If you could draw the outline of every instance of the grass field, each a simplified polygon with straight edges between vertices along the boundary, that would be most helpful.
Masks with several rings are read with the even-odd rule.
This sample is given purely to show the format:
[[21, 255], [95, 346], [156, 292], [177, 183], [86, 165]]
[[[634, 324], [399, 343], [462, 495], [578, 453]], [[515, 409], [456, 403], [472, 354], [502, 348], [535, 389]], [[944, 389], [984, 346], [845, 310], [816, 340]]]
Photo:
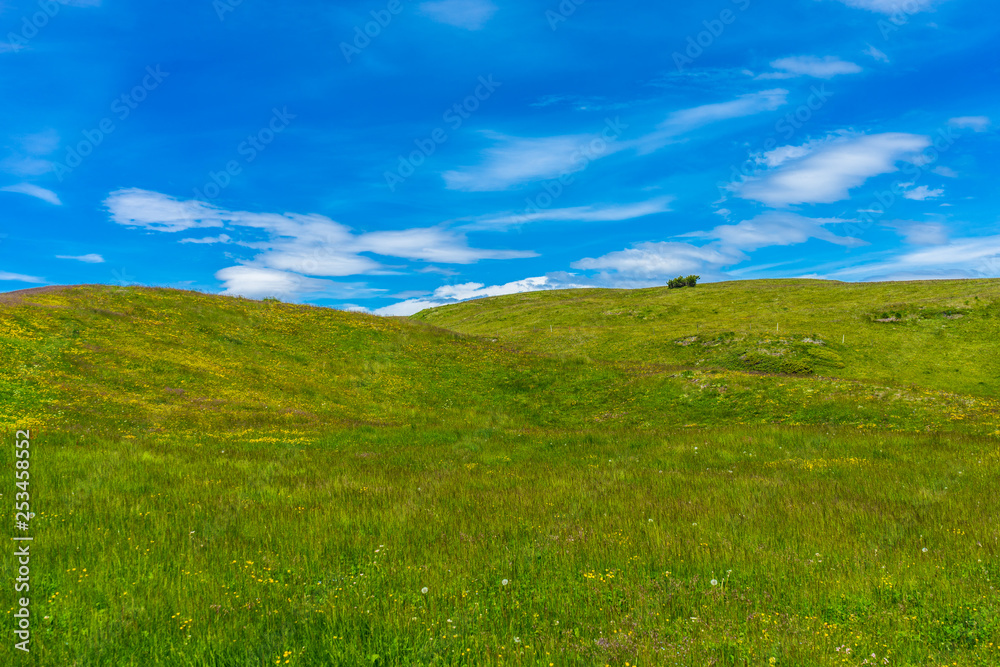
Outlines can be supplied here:
[[[468, 302], [402, 319], [161, 289], [82, 286], [0, 301], [0, 418], [4, 423], [2, 517], [14, 526], [14, 431], [31, 429], [32, 643], [28, 654], [3, 646], [11, 665], [977, 665], [1000, 665], [998, 572], [1000, 429], [1000, 280], [852, 285], [814, 281], [752, 281], [670, 290], [542, 292]], [[0, 558], [4, 580], [13, 581], [16, 559]], [[10, 583], [8, 629], [16, 607]]]

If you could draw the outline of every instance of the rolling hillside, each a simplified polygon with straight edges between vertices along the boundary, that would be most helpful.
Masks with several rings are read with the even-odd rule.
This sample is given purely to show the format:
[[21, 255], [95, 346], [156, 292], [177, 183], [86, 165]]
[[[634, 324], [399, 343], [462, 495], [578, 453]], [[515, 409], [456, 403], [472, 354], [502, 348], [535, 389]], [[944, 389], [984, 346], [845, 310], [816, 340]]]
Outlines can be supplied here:
[[814, 280], [766, 280], [707, 284], [679, 289], [542, 291], [476, 300], [419, 312], [414, 319], [461, 332], [491, 337], [522, 349], [561, 354], [569, 353], [610, 361], [823, 375], [904, 386], [911, 385], [988, 397], [1000, 396], [1000, 280], [932, 281], [893, 283], [842, 283]]
[[[490, 299], [394, 318], [164, 289], [81, 286], [0, 294], [0, 416], [7, 434], [30, 430], [32, 653], [17, 658], [25, 665], [860, 665], [865, 657], [889, 665], [1000, 664], [1000, 496], [1000, 404], [995, 396], [999, 281], [851, 286], [811, 282], [732, 283], [677, 290], [551, 292]], [[7, 476], [0, 494], [13, 497], [14, 447], [0, 449]], [[16, 560], [3, 558], [0, 575], [12, 581]], [[4, 502], [0, 516], [13, 526], [14, 503]]]

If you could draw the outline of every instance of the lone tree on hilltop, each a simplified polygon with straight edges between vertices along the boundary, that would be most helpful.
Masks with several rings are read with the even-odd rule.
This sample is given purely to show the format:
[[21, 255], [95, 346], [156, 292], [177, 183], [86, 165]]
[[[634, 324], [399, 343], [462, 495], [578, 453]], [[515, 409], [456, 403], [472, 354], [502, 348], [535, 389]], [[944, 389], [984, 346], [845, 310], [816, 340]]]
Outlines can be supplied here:
[[679, 276], [669, 281], [667, 286], [671, 289], [696, 286], [697, 282], [701, 277], [697, 275], [690, 275], [686, 277]]

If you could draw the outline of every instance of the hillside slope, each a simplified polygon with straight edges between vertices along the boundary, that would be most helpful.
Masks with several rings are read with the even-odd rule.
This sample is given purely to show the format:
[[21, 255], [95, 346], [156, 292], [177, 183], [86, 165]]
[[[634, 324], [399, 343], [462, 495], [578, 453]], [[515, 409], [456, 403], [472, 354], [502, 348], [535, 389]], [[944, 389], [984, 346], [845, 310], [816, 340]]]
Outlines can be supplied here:
[[419, 312], [412, 318], [464, 333], [490, 337], [528, 351], [569, 353], [609, 361], [823, 375], [990, 397], [1000, 396], [1000, 280], [931, 281], [884, 283], [843, 283], [815, 280], [761, 280], [707, 284], [680, 289], [542, 291], [481, 299]]
[[[676, 294], [663, 291], [540, 293], [469, 303], [423, 314], [423, 319], [477, 333], [502, 325], [514, 328], [497, 342], [486, 337], [464, 336], [418, 322], [319, 308], [162, 289], [85, 286], [30, 294], [0, 307], [0, 419], [10, 426], [29, 418], [69, 429], [135, 434], [182, 430], [236, 435], [246, 428], [269, 429], [287, 439], [350, 426], [481, 428], [643, 428], [754, 423], [841, 424], [909, 431], [956, 429], [988, 434], [1000, 430], [1000, 403], [984, 396], [997, 384], [997, 357], [989, 355], [997, 305], [975, 294], [960, 320], [932, 318], [896, 325], [873, 325], [863, 334], [850, 314], [831, 307], [829, 318], [852, 322], [852, 337], [868, 336], [854, 348], [812, 334], [822, 345], [795, 334], [778, 337], [724, 333], [734, 327], [721, 311], [697, 329], [698, 319], [732, 300], [731, 286], [707, 286]], [[895, 365], [890, 348], [924, 354], [932, 375], [906, 367], [923, 387], [886, 385], [876, 364]], [[788, 311], [791, 331], [813, 332], [816, 321]], [[825, 377], [781, 374], [804, 362], [818, 367]], [[544, 321], [554, 321], [553, 333], [535, 331]], [[923, 339], [937, 340], [937, 349], [920, 350]], [[963, 372], [952, 372], [952, 358]]]
[[[411, 320], [162, 289], [83, 286], [0, 295], [0, 421], [11, 444], [0, 449], [0, 467], [9, 472], [0, 519], [31, 541], [31, 650], [23, 664], [216, 667], [234, 665], [808, 665], [836, 667], [876, 656], [879, 665], [1000, 665], [1000, 495], [1000, 405], [995, 398], [954, 391], [944, 371], [927, 375], [944, 389], [844, 378], [735, 368], [732, 350], [748, 343], [722, 306], [734, 286], [710, 286], [672, 295], [650, 291], [545, 293], [463, 305], [422, 315], [477, 314], [484, 332], [505, 317], [527, 351], [491, 336], [464, 335]], [[938, 340], [927, 361], [987, 348], [996, 306], [987, 289], [956, 319], [915, 318], [907, 324], [870, 324], [871, 346], [850, 357], [827, 330], [753, 342], [759, 356], [779, 361], [816, 359], [798, 345], [844, 356], [841, 371], [864, 375], [862, 362], [891, 341]], [[653, 297], [718, 319], [710, 346], [694, 323], [644, 303]], [[0, 578], [17, 579], [19, 560], [0, 558]], [[992, 386], [984, 370], [972, 369], [971, 389]], [[551, 334], [532, 331], [560, 318]], [[851, 319], [831, 304], [831, 318]]]

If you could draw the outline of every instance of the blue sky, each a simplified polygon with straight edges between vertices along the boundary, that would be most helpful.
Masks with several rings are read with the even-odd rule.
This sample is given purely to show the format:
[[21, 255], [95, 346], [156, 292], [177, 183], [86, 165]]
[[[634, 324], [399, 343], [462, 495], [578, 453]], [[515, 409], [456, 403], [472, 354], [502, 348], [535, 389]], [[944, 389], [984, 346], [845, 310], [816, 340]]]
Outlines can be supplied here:
[[124, 3], [107, 0], [0, 1], [0, 128], [0, 290], [78, 283], [157, 285], [397, 314], [484, 295], [580, 286], [646, 287], [695, 272], [705, 281], [810, 276], [847, 281], [1000, 276], [1000, 214], [994, 196], [999, 178], [1000, 5], [980, 0], [722, 0], [685, 3], [586, 1], [406, 0], [264, 3], [247, 0]]

